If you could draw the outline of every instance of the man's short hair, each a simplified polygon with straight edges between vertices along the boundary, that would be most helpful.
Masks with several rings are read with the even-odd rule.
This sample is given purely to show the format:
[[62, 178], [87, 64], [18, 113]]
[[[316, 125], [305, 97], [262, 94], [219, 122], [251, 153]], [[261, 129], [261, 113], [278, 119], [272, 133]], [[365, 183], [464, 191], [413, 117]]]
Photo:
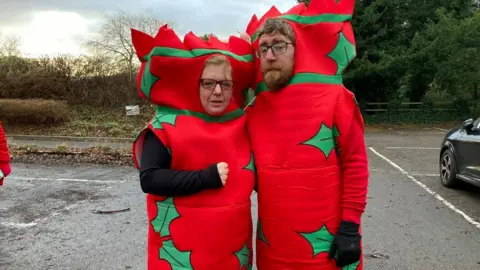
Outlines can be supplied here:
[[275, 34], [280, 34], [288, 38], [294, 45], [295, 43], [295, 37], [294, 32], [290, 24], [287, 23], [287, 22], [280, 18], [270, 18], [265, 21], [265, 22], [260, 29], [258, 33], [258, 38], [259, 38], [264, 34], [272, 35]]

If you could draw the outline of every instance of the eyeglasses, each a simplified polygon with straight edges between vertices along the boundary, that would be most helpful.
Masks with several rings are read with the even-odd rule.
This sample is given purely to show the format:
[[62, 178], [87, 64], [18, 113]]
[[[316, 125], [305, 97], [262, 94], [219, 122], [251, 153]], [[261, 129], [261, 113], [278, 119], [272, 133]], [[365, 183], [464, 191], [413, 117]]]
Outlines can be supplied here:
[[220, 85], [221, 90], [226, 91], [232, 90], [233, 86], [233, 81], [229, 80], [223, 80], [219, 81], [211, 79], [200, 79], [200, 85], [204, 88], [208, 90], [214, 90], [217, 84]]
[[287, 50], [289, 44], [292, 45], [293, 45], [293, 43], [283, 42], [279, 42], [269, 46], [267, 45], [260, 45], [258, 50], [256, 52], [257, 57], [264, 56], [266, 56], [267, 53], [270, 48], [272, 49], [272, 53], [275, 55], [279, 55], [284, 54]]

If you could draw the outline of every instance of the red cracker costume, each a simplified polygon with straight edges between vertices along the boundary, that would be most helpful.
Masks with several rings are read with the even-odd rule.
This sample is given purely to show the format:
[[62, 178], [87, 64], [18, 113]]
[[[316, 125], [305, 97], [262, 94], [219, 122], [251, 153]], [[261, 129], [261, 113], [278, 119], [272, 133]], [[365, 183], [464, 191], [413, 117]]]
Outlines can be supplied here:
[[[259, 46], [256, 32], [267, 18], [281, 17], [293, 27], [296, 40], [294, 76], [286, 87], [278, 91], [269, 91], [263, 82], [259, 58], [256, 62], [255, 98], [246, 109], [248, 120], [247, 128], [250, 134], [257, 169], [259, 216], [257, 235], [257, 264], [259, 270], [323, 270], [338, 269], [334, 259], [329, 261], [328, 256], [336, 234], [342, 221], [353, 222], [359, 225], [365, 208], [368, 180], [368, 164], [365, 144], [363, 120], [353, 94], [344, 87], [342, 81], [342, 72], [356, 55], [354, 35], [350, 21], [354, 6], [354, 0], [312, 0], [307, 8], [301, 3], [282, 15], [274, 6], [259, 20], [254, 15], [246, 30], [252, 38], [252, 45], [256, 50]], [[342, 269], [363, 269], [363, 259]]]
[[0, 185], [3, 185], [4, 178], [8, 176], [11, 172], [10, 163], [10, 157], [8, 149], [8, 147], [5, 134], [2, 125], [1, 121], [0, 124]]
[[[228, 43], [224, 43], [213, 37], [207, 42], [191, 33], [186, 34], [183, 43], [173, 31], [166, 26], [161, 27], [155, 38], [143, 33], [132, 29], [132, 40], [141, 61], [141, 66], [137, 81], [140, 95], [158, 106], [155, 117], [149, 122], [146, 128], [152, 130], [170, 152], [172, 159], [171, 170], [196, 170], [206, 168], [211, 164], [224, 161], [230, 165], [227, 183], [223, 188], [203, 191], [197, 194], [188, 196], [164, 197], [147, 194], [148, 232], [148, 269], [157, 270], [171, 269], [220, 270], [251, 270], [252, 258], [252, 229], [250, 197], [255, 183], [255, 169], [250, 145], [245, 127], [246, 118], [243, 110], [238, 107], [244, 102], [242, 90], [248, 88], [253, 76], [253, 52], [249, 43], [237, 37], [231, 37]], [[222, 116], [209, 116], [201, 105], [199, 93], [199, 81], [205, 62], [213, 54], [222, 54], [227, 57], [232, 67], [235, 93], [231, 103]], [[141, 132], [134, 143], [133, 150], [135, 166], [139, 168], [144, 132]]]

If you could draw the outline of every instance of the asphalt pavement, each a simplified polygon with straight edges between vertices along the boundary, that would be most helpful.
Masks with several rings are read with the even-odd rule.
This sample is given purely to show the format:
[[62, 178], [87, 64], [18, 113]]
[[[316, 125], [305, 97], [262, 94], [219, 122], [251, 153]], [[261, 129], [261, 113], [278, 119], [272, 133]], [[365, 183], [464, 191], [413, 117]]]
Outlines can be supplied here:
[[[95, 270], [146, 269], [146, 238], [147, 224], [145, 208], [145, 197], [140, 189], [137, 172], [133, 168], [98, 166], [53, 167], [28, 164], [13, 164], [13, 172], [0, 190], [0, 269], [10, 270], [31, 269], [90, 269]], [[480, 189], [466, 184], [458, 190], [445, 189], [439, 182], [437, 163], [440, 143], [445, 132], [434, 128], [418, 131], [395, 131], [368, 133], [366, 137], [369, 149], [370, 179], [367, 208], [363, 220], [363, 233], [365, 270], [421, 270], [480, 269]], [[252, 195], [252, 215], [256, 220], [256, 196]]]

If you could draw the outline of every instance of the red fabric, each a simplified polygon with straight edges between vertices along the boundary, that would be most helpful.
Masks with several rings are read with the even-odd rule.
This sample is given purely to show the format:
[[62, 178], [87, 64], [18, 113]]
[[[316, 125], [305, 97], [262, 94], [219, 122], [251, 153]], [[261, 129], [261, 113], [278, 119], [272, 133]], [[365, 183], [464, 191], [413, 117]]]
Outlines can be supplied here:
[[368, 158], [364, 138], [364, 125], [363, 118], [353, 95], [349, 90], [344, 90], [337, 101], [334, 116], [339, 130], [345, 131], [343, 134], [341, 131], [338, 140], [339, 154], [340, 162], [343, 172], [342, 207], [342, 220], [347, 221], [351, 221], [360, 224], [362, 215], [365, 209], [366, 205], [369, 172], [368, 174]]
[[10, 157], [7, 144], [6, 137], [1, 121], [0, 122], [0, 170], [3, 174], [0, 174], [0, 185], [3, 185], [4, 177], [7, 177], [11, 172], [10, 161]]
[[1, 121], [0, 122], [0, 163], [3, 162], [10, 162], [10, 157], [7, 144], [6, 137]]
[[[333, 239], [342, 220], [360, 223], [365, 207], [368, 182], [368, 163], [363, 130], [363, 120], [353, 94], [341, 84], [341, 74], [345, 67], [352, 59], [355, 42], [350, 21], [339, 22], [301, 23], [286, 20], [293, 28], [296, 39], [294, 75], [299, 75], [288, 86], [278, 91], [260, 91], [252, 104], [247, 109], [247, 127], [249, 131], [257, 169], [259, 218], [257, 232], [257, 266], [262, 270], [292, 269], [311, 270], [330, 270], [337, 269], [335, 261], [326, 259]], [[301, 3], [286, 13], [299, 15], [308, 20], [313, 16], [329, 14], [352, 15], [354, 0], [342, 0], [337, 4], [332, 0], [312, 0], [307, 8]], [[281, 16], [277, 8], [273, 8], [259, 19], [254, 16], [246, 32], [253, 36], [265, 18]], [[255, 64], [257, 71], [254, 88], [263, 81], [258, 58]], [[304, 73], [317, 74], [317, 82], [299, 79]], [[363, 270], [363, 258], [347, 269]], [[258, 48], [258, 38], [252, 44], [254, 48]]]
[[[206, 190], [194, 195], [169, 198], [147, 194], [148, 234], [148, 269], [155, 270], [185, 269], [208, 270], [251, 269], [252, 259], [252, 227], [250, 198], [255, 182], [255, 171], [253, 165], [253, 157], [245, 126], [246, 119], [241, 109], [232, 101], [225, 113], [236, 112], [240, 116], [231, 120], [219, 122], [220, 117], [207, 116], [200, 102], [198, 80], [203, 69], [204, 63], [208, 56], [185, 58], [166, 56], [154, 56], [149, 63], [143, 62], [138, 79], [139, 89], [142, 85], [142, 79], [148, 63], [151, 72], [161, 77], [152, 90], [150, 99], [153, 103], [168, 107], [167, 111], [159, 110], [148, 126], [171, 152], [173, 170], [195, 170], [204, 169], [214, 163], [227, 162], [229, 166], [227, 183], [222, 189]], [[253, 50], [248, 43], [239, 39], [231, 39], [228, 45], [218, 41], [204, 42], [188, 33], [183, 44], [172, 36], [172, 31], [162, 27], [154, 41], [156, 46], [169, 46], [173, 48], [205, 48], [216, 49], [221, 48], [241, 54]], [[228, 56], [233, 67], [233, 78], [236, 83], [234, 96], [238, 96], [242, 86], [250, 83], [253, 64], [237, 63]], [[134, 164], [139, 167], [144, 132], [141, 132], [133, 145]], [[151, 40], [143, 36], [140, 43], [134, 42], [140, 57], [150, 51], [142, 47], [151, 44]], [[170, 109], [189, 110], [187, 114]], [[243, 76], [238, 75], [239, 70], [244, 72]], [[191, 112], [204, 113], [199, 115]]]
[[[233, 53], [238, 55], [253, 54], [250, 44], [238, 37], [232, 36], [227, 43], [222, 42], [212, 36], [208, 42], [196, 36], [191, 32], [185, 35], [183, 43], [173, 30], [164, 25], [159, 30], [155, 38], [132, 28], [132, 42], [136, 50], [141, 61], [141, 66], [140, 71], [137, 76], [137, 84], [139, 95], [143, 98], [150, 100], [153, 104], [166, 106], [177, 109], [187, 109], [191, 111], [205, 113], [198, 96], [200, 74], [205, 62], [213, 53], [201, 56], [193, 57], [177, 57], [156, 55], [151, 58], [150, 62], [146, 62], [143, 58], [156, 48], [164, 48], [176, 50], [184, 50], [189, 51], [201, 49], [221, 50]], [[232, 67], [234, 80], [234, 92], [231, 106], [227, 108], [226, 113], [234, 110], [243, 105], [244, 99], [243, 90], [249, 86], [252, 80], [253, 62], [240, 61], [232, 57], [226, 55]], [[143, 76], [150, 74], [144, 70], [148, 67], [152, 75], [158, 79], [152, 87], [149, 98], [142, 90]]]
[[[252, 229], [250, 196], [253, 190], [255, 178], [254, 172], [245, 168], [250, 162], [250, 147], [245, 128], [245, 117], [230, 121], [228, 124], [223, 123], [207, 124], [201, 119], [188, 116], [178, 116], [174, 126], [165, 123], [163, 129], [155, 129], [150, 123], [149, 128], [171, 149], [172, 157], [172, 169], [195, 170], [206, 168], [211, 164], [223, 161], [229, 163], [229, 171], [227, 183], [222, 189], [208, 190], [195, 195], [173, 198], [173, 203], [178, 215], [173, 216], [171, 223], [167, 220], [168, 230], [156, 232], [152, 224], [160, 213], [158, 207], [167, 207], [159, 203], [168, 198], [151, 195], [147, 195], [147, 206], [148, 218], [150, 222], [149, 227], [148, 269], [171, 269], [167, 266], [169, 262], [173, 269], [206, 269], [240, 269], [247, 270], [252, 261]], [[182, 254], [190, 259], [169, 260], [161, 252], [164, 243], [174, 251], [178, 258], [182, 258]], [[239, 252], [245, 247], [244, 254], [238, 257], [234, 254]], [[169, 239], [173, 239], [174, 248], [170, 243]], [[194, 135], [188, 130], [195, 130]], [[136, 144], [142, 144], [140, 139]]]

